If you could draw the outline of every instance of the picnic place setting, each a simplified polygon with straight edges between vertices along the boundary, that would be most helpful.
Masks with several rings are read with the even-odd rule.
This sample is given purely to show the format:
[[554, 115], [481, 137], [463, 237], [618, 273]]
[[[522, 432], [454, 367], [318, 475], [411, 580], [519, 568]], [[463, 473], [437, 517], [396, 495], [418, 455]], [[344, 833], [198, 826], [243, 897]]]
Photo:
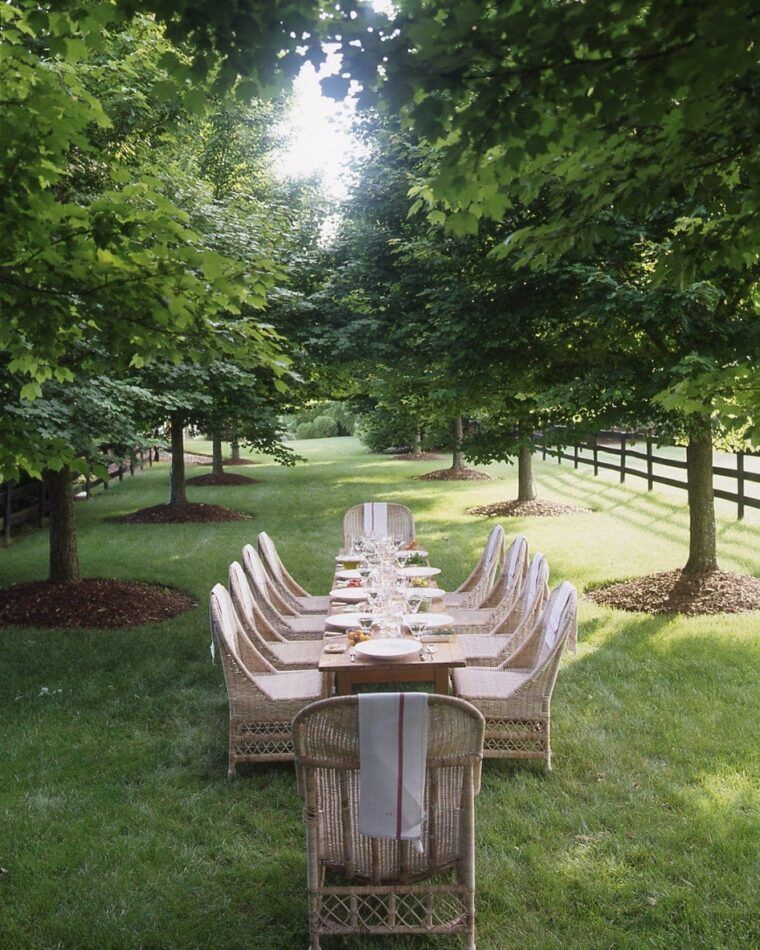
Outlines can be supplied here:
[[[475, 947], [475, 807], [483, 758], [538, 759], [551, 769], [551, 698], [564, 649], [576, 649], [577, 607], [575, 588], [566, 581], [548, 590], [549, 565], [541, 553], [530, 554], [524, 535], [508, 540], [500, 525], [489, 531], [481, 556], [464, 582], [451, 592], [440, 584], [440, 573], [416, 538], [413, 512], [400, 504], [368, 502], [348, 509], [343, 520], [343, 547], [324, 554], [335, 560], [334, 580], [327, 595], [313, 595], [300, 586], [280, 559], [273, 539], [263, 531], [229, 568], [227, 587], [217, 583], [210, 594], [211, 651], [221, 657], [229, 703], [229, 776], [243, 763], [294, 761], [306, 826], [310, 940], [316, 949], [322, 936], [358, 934], [461, 934], [468, 947]], [[394, 691], [414, 683], [412, 692]]]

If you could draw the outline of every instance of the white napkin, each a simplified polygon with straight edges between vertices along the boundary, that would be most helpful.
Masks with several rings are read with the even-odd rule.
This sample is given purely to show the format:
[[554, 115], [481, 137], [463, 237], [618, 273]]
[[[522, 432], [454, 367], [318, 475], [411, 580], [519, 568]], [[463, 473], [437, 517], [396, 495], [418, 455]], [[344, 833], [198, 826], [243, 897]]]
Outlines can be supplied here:
[[388, 520], [387, 503], [364, 503], [363, 508], [363, 512], [364, 534], [378, 540], [388, 536]]
[[426, 770], [427, 730], [427, 693], [393, 693], [359, 694], [360, 778], [358, 831], [370, 837], [413, 840], [418, 851], [422, 851], [421, 836], [425, 813], [423, 808]]

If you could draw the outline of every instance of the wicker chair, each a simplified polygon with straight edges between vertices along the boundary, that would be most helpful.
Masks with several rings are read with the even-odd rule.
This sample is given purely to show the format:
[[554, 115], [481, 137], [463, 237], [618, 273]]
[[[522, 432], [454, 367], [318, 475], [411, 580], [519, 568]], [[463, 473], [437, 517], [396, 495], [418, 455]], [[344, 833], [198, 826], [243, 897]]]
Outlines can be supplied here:
[[230, 566], [228, 574], [228, 588], [239, 620], [243, 630], [242, 634], [262, 656], [278, 670], [297, 669], [313, 669], [317, 667], [322, 653], [323, 643], [317, 640], [287, 640], [276, 632], [266, 619], [257, 604], [244, 570], [238, 562], [233, 562]]
[[[428, 703], [428, 731], [425, 806], [427, 814], [423, 854], [417, 854], [409, 841], [365, 837], [358, 833], [359, 748], [358, 697], [342, 697], [318, 702], [299, 713], [292, 724], [300, 793], [305, 801], [310, 935], [312, 950], [320, 947], [320, 936], [358, 934], [464, 934], [469, 948], [474, 948], [474, 798], [479, 792], [484, 723], [481, 715], [469, 704], [449, 697], [430, 695]], [[337, 883], [325, 886], [325, 872], [338, 872]]]
[[[388, 531], [391, 536], [403, 538], [406, 544], [415, 540], [415, 528], [414, 517], [410, 509], [402, 505], [394, 503], [387, 503], [387, 511]], [[364, 504], [359, 504], [347, 510], [343, 519], [344, 548], [349, 549], [352, 543], [362, 537], [364, 533]]]
[[483, 756], [492, 758], [542, 759], [551, 770], [550, 719], [551, 698], [563, 649], [569, 636], [574, 638], [577, 621], [577, 605], [575, 588], [566, 581], [554, 589], [534, 629], [519, 649], [497, 668], [469, 667], [452, 670], [454, 694], [468, 700], [481, 711], [487, 721]]
[[496, 525], [489, 534], [485, 547], [477, 564], [467, 579], [453, 592], [444, 595], [444, 603], [446, 607], [463, 608], [479, 608], [484, 605], [491, 595], [496, 579], [498, 570], [504, 554], [505, 535], [503, 529], [500, 525]]
[[549, 569], [546, 557], [538, 552], [532, 560], [527, 577], [510, 609], [488, 636], [479, 631], [474, 634], [461, 634], [458, 630], [457, 643], [468, 664], [478, 666], [498, 666], [521, 646], [533, 630], [549, 596], [548, 581]]
[[229, 593], [220, 583], [212, 589], [210, 601], [210, 617], [212, 636], [221, 656], [229, 703], [229, 746], [228, 775], [233, 776], [240, 762], [288, 761], [293, 759], [291, 723], [294, 716], [305, 706], [327, 695], [327, 679], [316, 670], [279, 672], [256, 651], [244, 635]]
[[265, 532], [261, 532], [258, 536], [258, 551], [267, 570], [273, 586], [282, 600], [294, 614], [327, 614], [330, 609], [330, 596], [313, 596], [303, 589], [288, 572], [284, 565], [270, 536]]
[[325, 616], [309, 615], [303, 617], [292, 614], [283, 614], [271, 596], [271, 583], [256, 550], [249, 544], [243, 548], [243, 565], [256, 601], [270, 625], [285, 639], [321, 639], [324, 632]]
[[523, 535], [516, 535], [506, 552], [500, 571], [491, 591], [484, 601], [482, 607], [467, 609], [455, 607], [449, 608], [459, 632], [476, 633], [491, 633], [514, 608], [524, 584], [528, 567], [528, 543]]

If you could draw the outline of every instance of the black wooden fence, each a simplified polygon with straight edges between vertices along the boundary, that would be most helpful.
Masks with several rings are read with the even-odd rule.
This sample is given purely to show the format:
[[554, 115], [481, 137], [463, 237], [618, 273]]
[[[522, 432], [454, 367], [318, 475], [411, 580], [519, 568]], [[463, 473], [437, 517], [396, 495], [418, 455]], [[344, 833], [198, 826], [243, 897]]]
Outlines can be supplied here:
[[[6, 546], [10, 544], [12, 528], [31, 522], [42, 528], [44, 518], [49, 514], [50, 507], [45, 490], [44, 482], [40, 480], [32, 480], [19, 485], [9, 481], [0, 486], [2, 508], [0, 512], [0, 531]], [[139, 449], [136, 460], [120, 460], [111, 462], [107, 468], [107, 477], [95, 477], [89, 474], [82, 481], [76, 477], [71, 486], [78, 492], [83, 491], [88, 499], [94, 489], [101, 485], [108, 491], [110, 481], [114, 479], [121, 481], [126, 473], [133, 475], [144, 467], [145, 460], [152, 466], [152, 451]]]
[[[687, 469], [686, 461], [671, 458], [655, 453], [655, 440], [645, 433], [627, 433], [615, 431], [599, 432], [594, 441], [577, 443], [563, 447], [549, 444], [540, 436], [534, 440], [534, 448], [542, 453], [542, 458], [556, 457], [559, 465], [564, 460], [570, 461], [576, 469], [581, 465], [593, 466], [595, 476], [601, 468], [619, 473], [620, 482], [625, 484], [626, 476], [645, 479], [648, 490], [652, 491], [655, 484], [662, 484], [688, 491], [687, 481], [655, 473], [654, 466], [660, 466], [683, 471]], [[735, 452], [735, 467], [713, 465], [713, 477], [719, 476], [735, 480], [736, 491], [714, 487], [714, 496], [735, 503], [737, 508], [737, 519], [743, 519], [747, 507], [760, 509], [760, 497], [747, 494], [746, 487], [748, 483], [760, 484], [760, 472], [745, 470], [745, 459], [749, 457], [759, 457], [760, 453]], [[644, 460], [645, 468], [635, 468], [626, 463], [632, 459]], [[646, 447], [645, 452], [633, 447], [643, 443]], [[590, 457], [580, 454], [584, 450], [591, 452]], [[619, 446], [604, 444], [608, 442], [617, 442]], [[547, 433], [547, 438], [552, 439], [552, 435]]]

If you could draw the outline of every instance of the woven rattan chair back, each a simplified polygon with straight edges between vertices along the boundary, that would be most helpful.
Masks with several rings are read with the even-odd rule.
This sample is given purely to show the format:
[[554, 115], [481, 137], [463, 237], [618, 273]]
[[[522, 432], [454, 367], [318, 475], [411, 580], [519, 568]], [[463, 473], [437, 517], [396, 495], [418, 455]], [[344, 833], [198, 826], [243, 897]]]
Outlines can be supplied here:
[[[389, 536], [402, 538], [406, 544], [415, 540], [415, 526], [414, 517], [410, 509], [405, 506], [395, 503], [387, 503], [387, 524]], [[344, 547], [347, 549], [364, 534], [364, 504], [360, 504], [346, 510], [343, 521]]]
[[[369, 838], [358, 833], [359, 769], [358, 696], [331, 699], [312, 704], [294, 717], [293, 736], [299, 784], [305, 807], [312, 949], [319, 946], [319, 935], [369, 933], [467, 934], [469, 946], [474, 947], [474, 799], [479, 789], [484, 719], [468, 702], [430, 694], [428, 706], [428, 730], [425, 808], [427, 814], [422, 853], [417, 853], [409, 841]], [[324, 887], [325, 871], [339, 872], [342, 884]], [[457, 873], [454, 882], [447, 875], [435, 882], [425, 880], [451, 869]]]
[[298, 609], [297, 597], [306, 597], [310, 596], [306, 590], [299, 585], [285, 567], [280, 557], [273, 540], [266, 532], [260, 532], [257, 539], [259, 554], [274, 583], [284, 600], [292, 607]]
[[466, 580], [456, 589], [456, 593], [463, 593], [470, 592], [482, 579], [486, 564], [493, 561], [493, 557], [502, 550], [505, 542], [505, 534], [503, 528], [497, 524], [490, 531], [486, 543], [478, 561]]
[[540, 553], [536, 553], [531, 561], [517, 594], [511, 600], [511, 606], [504, 614], [502, 619], [494, 628], [493, 633], [501, 636], [511, 635], [510, 646], [512, 650], [517, 648], [532, 631], [549, 596], [548, 580], [549, 576], [549, 566], [546, 557]]
[[[535, 676], [547, 666], [557, 653], [557, 646], [560, 642], [572, 649], [577, 633], [577, 595], [574, 586], [568, 582], [562, 582], [554, 588], [545, 604], [532, 629], [523, 642], [502, 664], [502, 668], [518, 668], [531, 670]], [[556, 655], [557, 666], [559, 662], [559, 655]]]

